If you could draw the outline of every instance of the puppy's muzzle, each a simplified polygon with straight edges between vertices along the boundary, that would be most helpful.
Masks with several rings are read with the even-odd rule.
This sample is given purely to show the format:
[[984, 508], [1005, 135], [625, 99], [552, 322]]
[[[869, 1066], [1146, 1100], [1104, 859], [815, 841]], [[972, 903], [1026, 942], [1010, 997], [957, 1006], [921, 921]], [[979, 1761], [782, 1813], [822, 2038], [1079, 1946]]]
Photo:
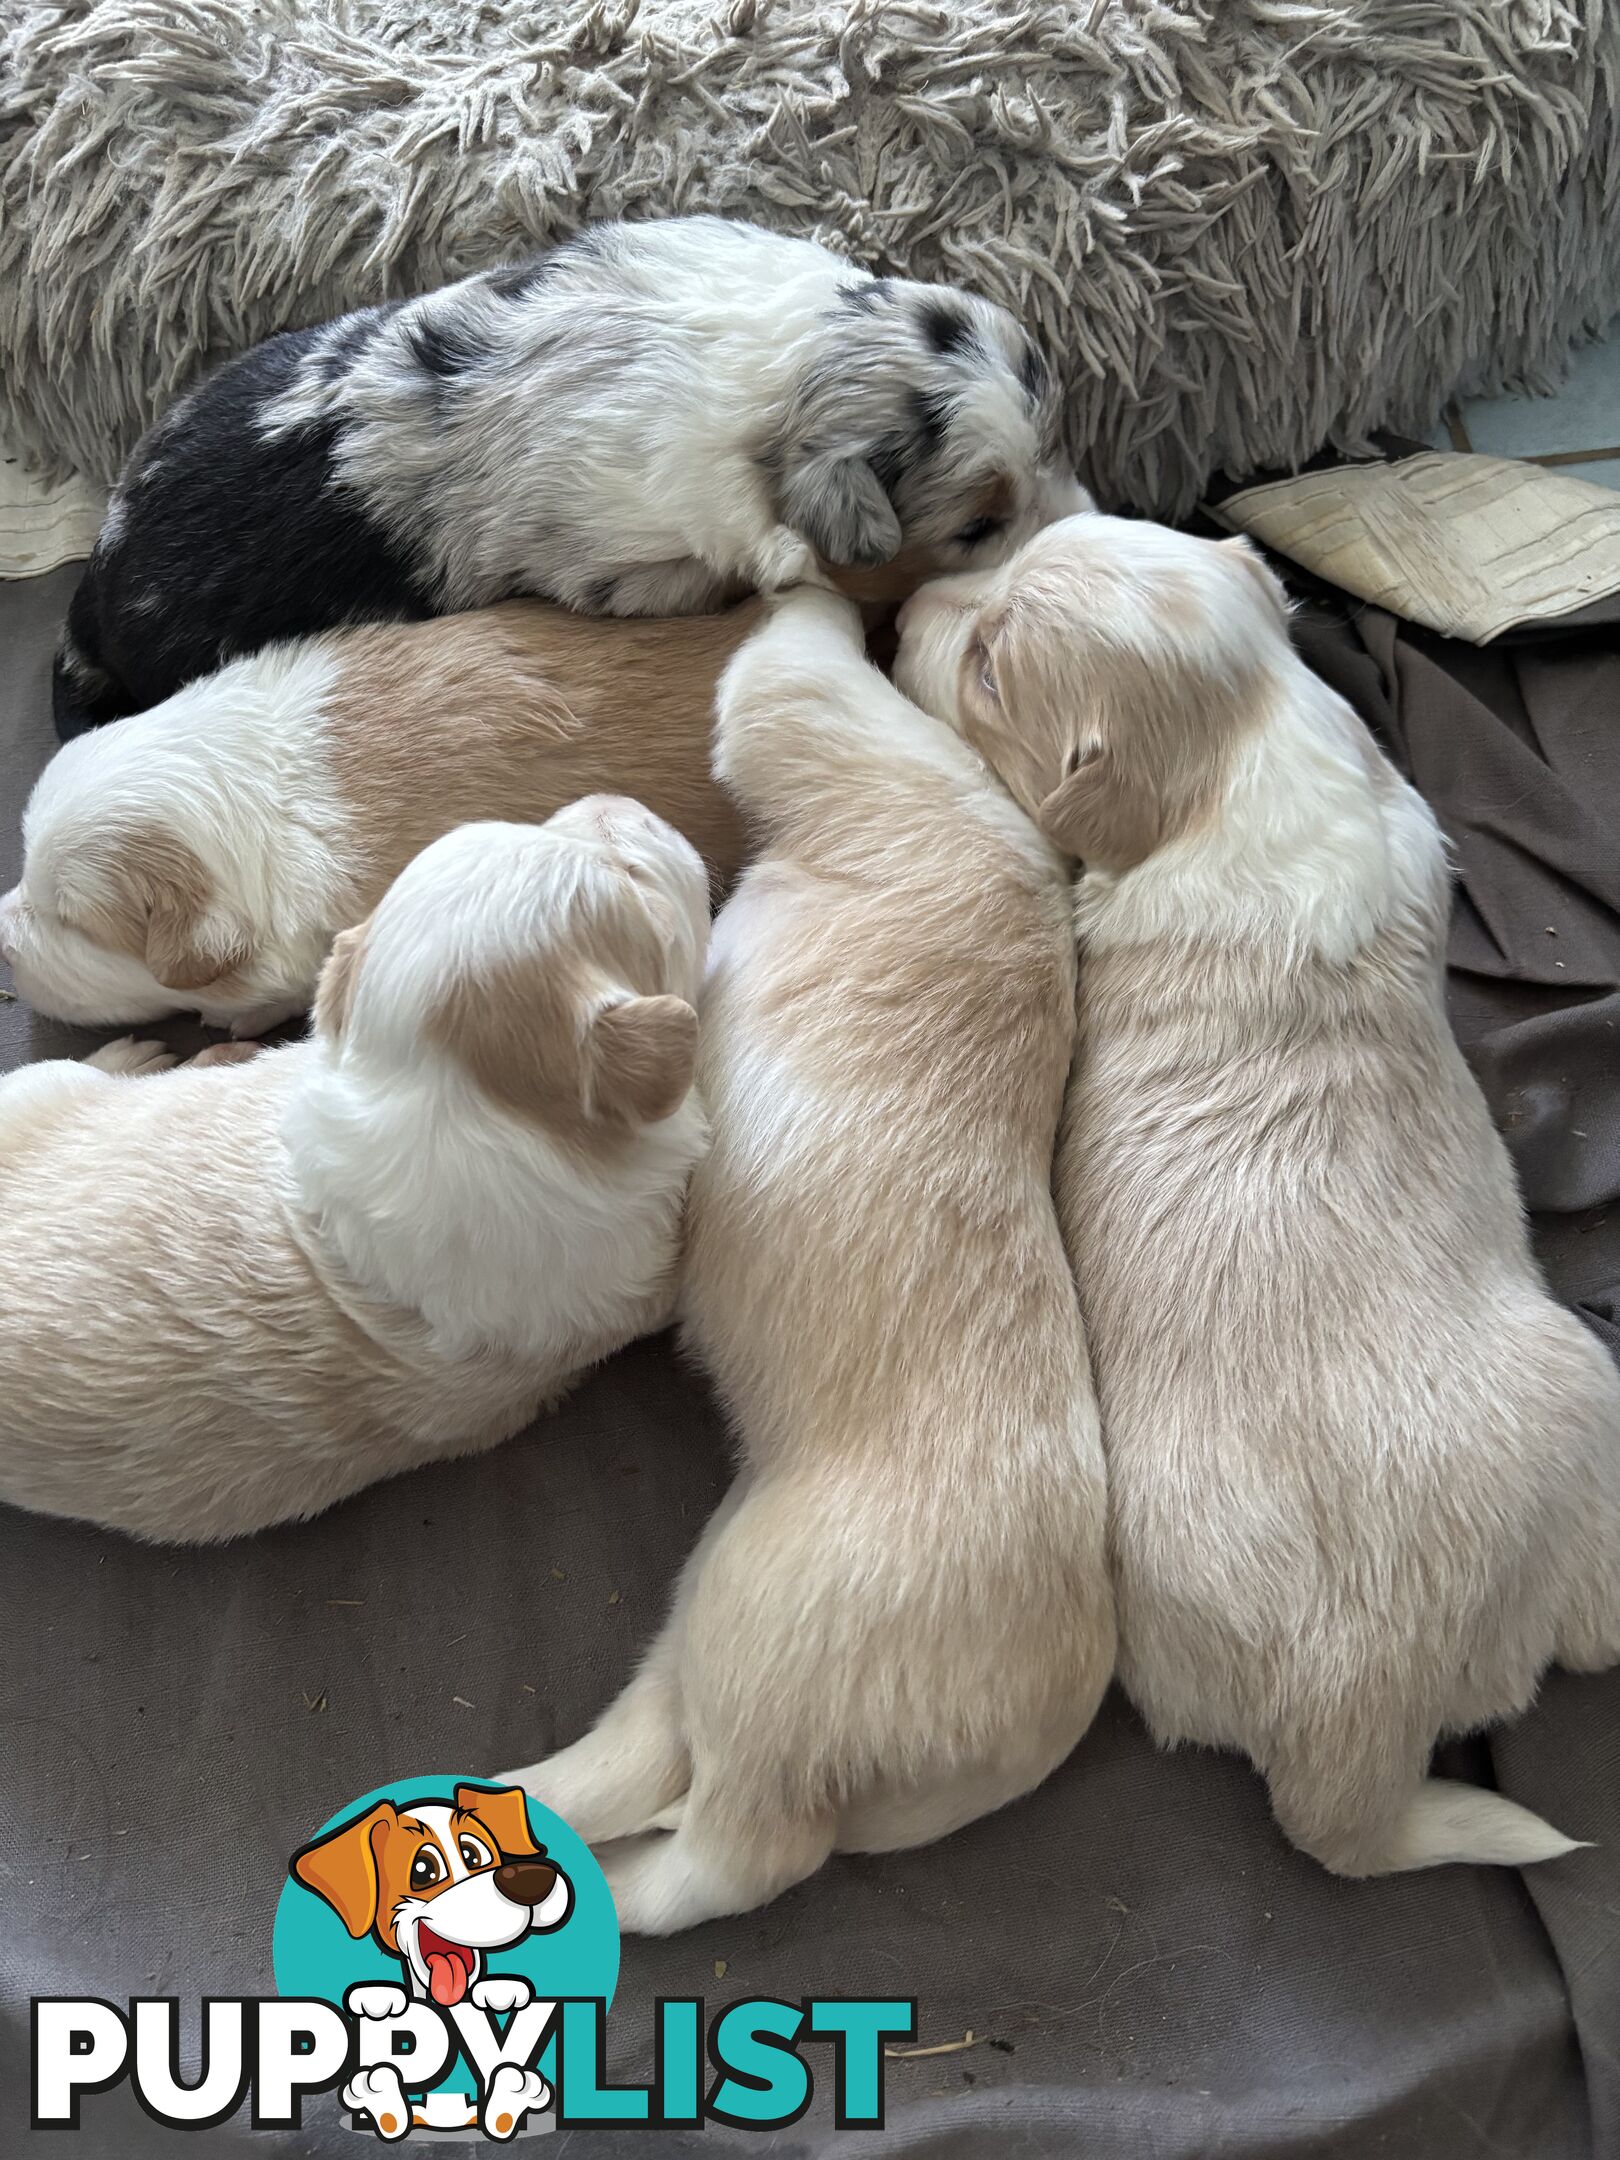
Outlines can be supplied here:
[[494, 1885], [502, 1896], [517, 1906], [538, 1907], [549, 1896], [557, 1881], [558, 1871], [551, 1863], [540, 1860], [523, 1860], [512, 1862], [504, 1862], [494, 1870]]

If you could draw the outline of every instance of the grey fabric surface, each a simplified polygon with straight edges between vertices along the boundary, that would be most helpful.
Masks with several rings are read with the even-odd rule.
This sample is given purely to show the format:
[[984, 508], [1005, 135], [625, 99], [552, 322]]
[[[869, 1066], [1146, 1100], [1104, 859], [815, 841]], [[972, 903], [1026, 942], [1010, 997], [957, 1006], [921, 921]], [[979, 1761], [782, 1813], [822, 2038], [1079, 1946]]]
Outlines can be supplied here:
[[[1553, 1678], [1537, 1711], [1509, 1735], [1447, 1751], [1453, 1771], [1499, 1782], [1571, 1831], [1606, 1843], [1534, 1876], [1455, 1868], [1362, 1885], [1334, 1881], [1286, 1846], [1270, 1822], [1259, 1780], [1236, 1758], [1157, 1754], [1117, 1697], [1067, 1766], [1028, 1801], [919, 1854], [842, 1861], [765, 1911], [657, 1944], [627, 1943], [609, 2053], [615, 2070], [646, 2075], [654, 1994], [914, 1993], [922, 2043], [983, 2036], [972, 2050], [889, 2065], [889, 2130], [833, 2140], [821, 2109], [780, 2136], [560, 2133], [557, 2160], [742, 2148], [781, 2155], [840, 2147], [965, 2160], [1227, 2160], [1588, 2160], [1620, 2150], [1616, 1942], [1620, 1932], [1620, 1680]], [[34, 1993], [238, 1993], [270, 1989], [270, 1923], [288, 1853], [332, 1811], [392, 1775], [497, 1769], [581, 1732], [623, 1679], [728, 1468], [722, 1429], [701, 1383], [660, 1339], [618, 1357], [543, 1425], [491, 1455], [377, 1487], [313, 1523], [203, 1554], [141, 1548], [113, 1535], [0, 1510], [8, 1651], [0, 1673], [0, 2156], [39, 2149], [117, 2160], [150, 2154], [329, 2156], [367, 2149], [316, 2109], [300, 2134], [256, 2134], [240, 2123], [181, 2139], [115, 2096], [88, 2103], [77, 2139], [26, 2132], [28, 1997]], [[15, 876], [21, 799], [48, 751], [48, 647], [74, 572], [32, 584], [0, 587], [0, 880]], [[0, 1067], [92, 1043], [0, 1003]], [[1385, 686], [1376, 658], [1341, 647], [1371, 715]]]

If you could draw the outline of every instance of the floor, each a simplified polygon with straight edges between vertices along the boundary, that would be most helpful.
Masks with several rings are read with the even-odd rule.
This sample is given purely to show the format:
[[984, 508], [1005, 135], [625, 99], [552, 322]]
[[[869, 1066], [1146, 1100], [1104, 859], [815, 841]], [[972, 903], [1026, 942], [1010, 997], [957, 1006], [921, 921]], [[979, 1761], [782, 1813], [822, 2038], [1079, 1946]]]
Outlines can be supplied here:
[[1615, 318], [1605, 339], [1579, 352], [1563, 387], [1552, 397], [1507, 396], [1465, 401], [1451, 408], [1431, 440], [1438, 447], [1522, 458], [1620, 492], [1620, 318]]

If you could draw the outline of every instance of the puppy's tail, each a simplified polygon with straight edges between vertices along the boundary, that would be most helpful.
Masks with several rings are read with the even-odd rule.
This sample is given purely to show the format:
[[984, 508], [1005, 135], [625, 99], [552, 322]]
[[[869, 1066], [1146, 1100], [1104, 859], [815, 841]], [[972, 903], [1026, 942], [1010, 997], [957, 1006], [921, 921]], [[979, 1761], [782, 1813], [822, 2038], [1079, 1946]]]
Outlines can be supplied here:
[[1526, 1808], [1500, 1794], [1445, 1778], [1429, 1778], [1421, 1784], [1396, 1822], [1377, 1864], [1363, 1870], [1368, 1873], [1400, 1872], [1449, 1863], [1523, 1866], [1564, 1856], [1584, 1843], [1568, 1837]]
[[1565, 1855], [1580, 1845], [1524, 1807], [1498, 1793], [1453, 1780], [1424, 1776], [1433, 1731], [1415, 1726], [1404, 1734], [1366, 1729], [1332, 1729], [1298, 1737], [1266, 1766], [1274, 1811], [1287, 1837], [1331, 1871], [1351, 1878], [1381, 1875], [1452, 1863], [1523, 1866]]

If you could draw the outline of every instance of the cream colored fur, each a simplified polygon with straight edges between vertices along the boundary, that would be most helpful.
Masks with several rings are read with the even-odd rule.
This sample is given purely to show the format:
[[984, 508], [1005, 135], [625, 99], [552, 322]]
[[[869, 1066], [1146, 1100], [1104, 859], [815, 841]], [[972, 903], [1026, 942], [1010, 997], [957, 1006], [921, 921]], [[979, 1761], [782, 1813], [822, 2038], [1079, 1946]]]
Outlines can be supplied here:
[[1435, 1739], [1523, 1710], [1550, 1660], [1587, 1670], [1620, 1660], [1620, 1380], [1595, 1340], [1549, 1296], [1530, 1253], [1511, 1163], [1447, 1026], [1442, 999], [1448, 892], [1442, 841], [1427, 807], [1384, 760], [1354, 715], [1291, 654], [1280, 596], [1247, 548], [1093, 517], [1051, 528], [1003, 573], [925, 590], [905, 614], [898, 679], [987, 750], [1051, 832], [1087, 835], [1092, 866], [1079, 884], [1079, 1041], [1058, 1163], [1057, 1200], [1081, 1289], [1103, 1412], [1123, 1679], [1160, 1740], [1243, 1747], [1265, 1773], [1285, 1833], [1336, 1872], [1366, 1875], [1453, 1860], [1526, 1862], [1566, 1853], [1572, 1842], [1502, 1796], [1426, 1776]]
[[1049, 1169], [1070, 1049], [1074, 962], [1063, 863], [963, 746], [898, 695], [866, 661], [853, 608], [810, 591], [786, 598], [726, 674], [716, 729], [717, 770], [764, 832], [764, 851], [717, 922], [704, 996], [700, 1072], [717, 1139], [693, 1186], [682, 1303], [687, 1329], [733, 1413], [743, 1453], [739, 1479], [686, 1568], [669, 1623], [630, 1686], [589, 1736], [515, 1777], [599, 1847], [625, 1929], [659, 1934], [760, 1904], [815, 1870], [832, 1850], [885, 1850], [933, 1839], [1030, 1789], [1070, 1751], [1089, 1723], [1111, 1671], [1115, 1638], [1104, 1562], [1104, 1470], [1080, 1316], [1051, 1200]]
[[[598, 796], [538, 826], [472, 825], [437, 843], [400, 875], [362, 931], [347, 933], [328, 969], [311, 1039], [242, 1062], [162, 1074], [163, 1055], [127, 1041], [85, 1063], [42, 1062], [0, 1081], [0, 1396], [0, 1500], [164, 1539], [220, 1539], [316, 1511], [374, 1479], [507, 1438], [588, 1365], [669, 1318], [685, 1183], [707, 1135], [692, 1080], [695, 999], [707, 929], [706, 879], [694, 851], [637, 805]], [[543, 985], [562, 985], [574, 1065], [547, 1064], [538, 1034], [559, 1024]], [[539, 1067], [547, 1084], [522, 1095], [519, 1077]], [[656, 1092], [656, 1121], [643, 1122], [634, 1105]]]

